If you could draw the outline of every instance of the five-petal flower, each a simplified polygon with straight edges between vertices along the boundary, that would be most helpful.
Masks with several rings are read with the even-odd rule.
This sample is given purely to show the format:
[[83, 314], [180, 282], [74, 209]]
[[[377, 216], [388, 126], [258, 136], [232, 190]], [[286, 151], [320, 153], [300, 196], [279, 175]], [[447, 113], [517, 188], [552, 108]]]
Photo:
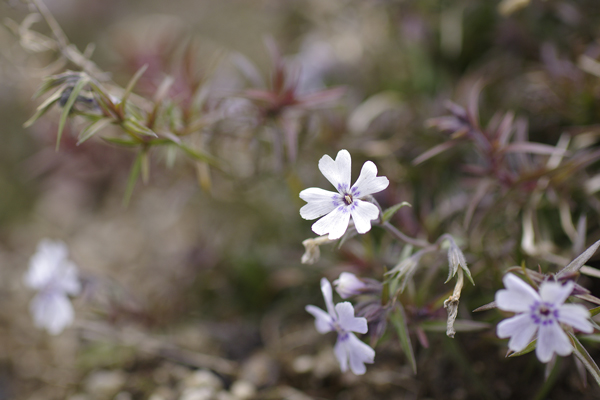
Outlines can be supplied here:
[[388, 187], [390, 181], [385, 177], [377, 177], [377, 168], [373, 162], [368, 161], [363, 165], [359, 177], [354, 185], [350, 187], [351, 177], [351, 156], [347, 150], [340, 150], [334, 160], [326, 154], [319, 160], [319, 169], [338, 191], [338, 193], [318, 188], [309, 188], [300, 192], [300, 197], [308, 203], [300, 209], [300, 213], [303, 218], [309, 220], [323, 217], [312, 225], [312, 230], [319, 235], [329, 234], [329, 239], [333, 240], [341, 237], [345, 233], [351, 216], [358, 233], [362, 234], [368, 232], [371, 228], [371, 221], [379, 217], [379, 208], [370, 202], [362, 200], [365, 196], [379, 192]]
[[368, 332], [367, 319], [354, 316], [354, 309], [351, 303], [347, 302], [341, 302], [334, 306], [332, 296], [332, 286], [326, 278], [321, 278], [321, 288], [326, 304], [327, 312], [315, 306], [311, 305], [306, 306], [305, 310], [314, 316], [316, 329], [321, 333], [326, 333], [332, 331], [336, 331], [338, 335], [338, 339], [334, 348], [334, 352], [340, 364], [342, 372], [348, 371], [348, 364], [352, 372], [358, 375], [364, 374], [366, 371], [365, 363], [373, 363], [375, 352], [372, 348], [357, 338], [353, 332], [364, 333]]
[[51, 334], [58, 334], [74, 320], [74, 310], [68, 296], [80, 294], [81, 286], [77, 273], [77, 267], [72, 261], [68, 260], [68, 249], [63, 242], [44, 239], [38, 245], [36, 253], [31, 257], [28, 270], [24, 278], [24, 282], [28, 287], [38, 290], [38, 294], [34, 297], [30, 305], [30, 309], [37, 327], [44, 328]]
[[563, 304], [571, 294], [575, 285], [571, 280], [564, 285], [557, 282], [547, 281], [541, 283], [538, 293], [530, 286], [514, 275], [509, 273], [502, 279], [506, 288], [497, 292], [495, 298], [497, 307], [502, 310], [516, 312], [516, 315], [499, 323], [497, 327], [497, 335], [501, 338], [511, 337], [508, 344], [510, 350], [517, 352], [523, 350], [532, 340], [537, 333], [536, 355], [540, 361], [545, 363], [550, 361], [554, 353], [563, 356], [569, 355], [573, 350], [567, 335], [559, 324], [567, 325], [586, 333], [591, 333], [594, 329], [589, 321], [590, 315], [589, 311], [581, 305], [575, 304]]

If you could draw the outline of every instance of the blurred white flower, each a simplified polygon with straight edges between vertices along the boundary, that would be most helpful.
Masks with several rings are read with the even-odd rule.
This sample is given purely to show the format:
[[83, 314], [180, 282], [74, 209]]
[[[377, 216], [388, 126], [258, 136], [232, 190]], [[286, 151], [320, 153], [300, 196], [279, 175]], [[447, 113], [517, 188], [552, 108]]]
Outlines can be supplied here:
[[337, 280], [333, 281], [333, 283], [335, 286], [337, 293], [344, 299], [363, 293], [367, 289], [367, 285], [353, 274], [348, 272], [342, 272]]
[[358, 233], [363, 234], [371, 230], [371, 221], [379, 217], [379, 210], [377, 206], [367, 201], [361, 200], [365, 196], [382, 191], [390, 184], [386, 177], [377, 177], [377, 168], [373, 162], [368, 161], [363, 165], [359, 177], [354, 185], [350, 188], [351, 174], [351, 156], [347, 150], [340, 150], [334, 160], [326, 154], [319, 160], [319, 169], [338, 191], [338, 193], [318, 188], [309, 188], [300, 192], [300, 197], [308, 203], [300, 209], [300, 213], [303, 218], [309, 220], [325, 216], [312, 225], [312, 230], [319, 235], [329, 234], [329, 240], [339, 239], [345, 233], [351, 216]]
[[31, 257], [28, 270], [24, 277], [24, 281], [27, 286], [38, 291], [30, 305], [30, 310], [33, 316], [35, 324], [39, 328], [44, 328], [51, 334], [58, 334], [74, 320], [74, 311], [68, 296], [80, 294], [81, 286], [77, 273], [77, 267], [72, 261], [68, 260], [68, 248], [63, 242], [44, 239], [38, 245], [36, 253]]
[[550, 361], [554, 353], [563, 356], [569, 355], [573, 350], [568, 337], [560, 325], [561, 323], [572, 327], [586, 333], [593, 333], [593, 327], [589, 321], [590, 313], [584, 306], [576, 304], [563, 304], [573, 291], [574, 283], [570, 281], [563, 285], [557, 282], [546, 281], [541, 284], [538, 293], [530, 286], [514, 275], [509, 273], [502, 279], [506, 289], [499, 290], [496, 294], [495, 299], [498, 309], [515, 312], [518, 314], [499, 323], [497, 327], [497, 335], [501, 338], [511, 337], [508, 344], [510, 350], [518, 352], [524, 349], [532, 340], [537, 333], [536, 355], [540, 361], [545, 363]]
[[336, 331], [338, 335], [338, 339], [334, 348], [334, 352], [340, 364], [342, 372], [346, 372], [349, 364], [351, 370], [354, 374], [361, 375], [366, 372], [365, 363], [374, 363], [375, 351], [369, 346], [357, 338], [352, 332], [364, 333], [368, 332], [367, 319], [354, 316], [354, 309], [350, 302], [342, 302], [334, 306], [332, 298], [332, 289], [331, 285], [327, 279], [322, 278], [321, 283], [321, 288], [327, 308], [327, 312], [315, 306], [311, 305], [306, 306], [305, 310], [315, 317], [315, 325], [318, 332], [325, 333], [332, 331]]

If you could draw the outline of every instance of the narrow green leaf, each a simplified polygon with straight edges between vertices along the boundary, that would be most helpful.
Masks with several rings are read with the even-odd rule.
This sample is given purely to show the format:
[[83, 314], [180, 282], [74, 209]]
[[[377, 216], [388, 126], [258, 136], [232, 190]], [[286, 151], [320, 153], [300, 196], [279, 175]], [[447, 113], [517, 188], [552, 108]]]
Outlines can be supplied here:
[[118, 106], [124, 113], [125, 109], [125, 108], [127, 100], [130, 94], [138, 80], [139, 80], [148, 67], [148, 64], [144, 64], [135, 74], [129, 82], [123, 94], [122, 99]]
[[542, 386], [538, 390], [535, 396], [532, 400], [546, 400], [548, 397], [548, 395], [556, 384], [560, 369], [561, 357], [554, 357], [550, 362], [546, 364], [544, 376], [545, 376], [545, 380]]
[[150, 170], [149, 155], [147, 150], [142, 151], [141, 169], [142, 181], [145, 184], [147, 184], [149, 180]]
[[36, 112], [30, 119], [26, 121], [22, 126], [26, 128], [30, 126], [38, 119], [46, 113], [61, 97], [61, 90], [58, 90], [49, 97], [41, 104], [37, 107]]
[[600, 299], [590, 294], [584, 294], [580, 295], [575, 295], [575, 297], [589, 302], [598, 305], [600, 305]]
[[589, 310], [590, 313], [592, 317], [600, 313], [600, 306], [598, 307], [596, 307]]
[[127, 119], [121, 123], [122, 128], [127, 131], [137, 136], [141, 135], [144, 136], [149, 136], [153, 137], [158, 138], [158, 135], [154, 132], [141, 124], [137, 121], [133, 119]]
[[[388, 303], [390, 295], [390, 284], [388, 280], [384, 280], [382, 290], [381, 299], [381, 303], [382, 305], [386, 305]], [[384, 271], [384, 277], [387, 271], [387, 267], [385, 266], [383, 267]]]
[[73, 89], [63, 109], [59, 122], [56, 147], [56, 151], [60, 150], [59, 149], [61, 139], [65, 124], [69, 114], [79, 94], [85, 85], [88, 83], [89, 79], [86, 77], [82, 77], [77, 83]]
[[141, 169], [142, 165], [143, 152], [139, 152], [136, 157], [132, 166], [128, 180], [126, 189], [123, 201], [123, 206], [128, 206], [131, 197], [137, 180], [140, 174]]
[[556, 278], [559, 278], [569, 273], [572, 273], [577, 271], [593, 256], [600, 246], [600, 240], [598, 240], [575, 259], [569, 264], [561, 270], [556, 274]]
[[178, 151], [177, 147], [173, 145], [171, 145], [166, 147], [166, 152], [165, 161], [167, 168], [171, 169], [174, 165], [177, 157]]
[[404, 202], [392, 206], [384, 211], [382, 217], [382, 223], [384, 223], [390, 220], [396, 212], [402, 208], [402, 207], [407, 206], [411, 207], [413, 206], [409, 203], [404, 201]]
[[398, 309], [394, 311], [391, 317], [391, 321], [396, 329], [400, 342], [400, 344], [411, 366], [414, 373], [417, 374], [417, 368], [416, 361], [411, 343], [407, 324], [405, 315], [404, 310], [398, 302]]
[[159, 138], [155, 139], [152, 139], [147, 142], [150, 145], [154, 145], [158, 146], [163, 145], [170, 145], [174, 144], [172, 140], [171, 139], [163, 138]]
[[37, 98], [52, 89], [63, 84], [68, 81], [70, 77], [74, 77], [73, 72], [69, 71], [64, 74], [56, 75], [45, 78], [43, 82], [33, 96], [34, 99]]
[[532, 341], [522, 350], [518, 352], [513, 352], [507, 355], [507, 357], [514, 357], [521, 356], [527, 354], [531, 352], [536, 348], [537, 342], [537, 338]]
[[91, 79], [90, 84], [91, 88], [97, 100], [99, 106], [105, 111], [111, 115], [118, 117], [115, 113], [116, 107], [111, 97], [102, 86], [92, 80]]
[[182, 143], [178, 144], [178, 146], [187, 154], [193, 158], [199, 161], [205, 162], [213, 166], [217, 164], [217, 160], [212, 156], [204, 152], [194, 149], [193, 149]]
[[598, 343], [600, 343], [600, 334], [590, 334], [588, 335], [583, 335], [579, 337], [580, 340]]
[[566, 332], [573, 346], [575, 356], [583, 363], [586, 368], [590, 373], [595, 380], [600, 387], [600, 370], [595, 362], [591, 357], [587, 351], [575, 336], [572, 332]]
[[78, 146], [90, 138], [96, 133], [105, 127], [113, 121], [107, 118], [103, 118], [89, 125], [80, 133], [79, 138], [77, 145]]
[[589, 320], [589, 321], [593, 327], [595, 329], [600, 331], [600, 325], [597, 323], [592, 319]]
[[494, 301], [479, 307], [473, 310], [472, 312], [479, 312], [488, 310], [493, 309], [497, 307], [497, 305], [495, 301]]
[[470, 270], [466, 265], [462, 265], [461, 263], [461, 267], [466, 276], [473, 286], [475, 286], [474, 281], [471, 274]]
[[140, 142], [127, 139], [116, 138], [106, 137], [102, 137], [103, 140], [109, 143], [125, 147], [136, 147], [140, 145]]

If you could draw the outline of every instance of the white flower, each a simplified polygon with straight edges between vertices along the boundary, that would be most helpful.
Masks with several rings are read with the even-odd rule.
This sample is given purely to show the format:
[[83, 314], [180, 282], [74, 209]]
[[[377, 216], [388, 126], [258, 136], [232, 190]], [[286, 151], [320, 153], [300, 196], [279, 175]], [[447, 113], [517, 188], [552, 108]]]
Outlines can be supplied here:
[[514, 275], [509, 273], [502, 279], [506, 289], [500, 290], [496, 293], [495, 299], [498, 309], [519, 313], [514, 316], [499, 323], [497, 327], [497, 335], [501, 338], [511, 337], [508, 344], [510, 350], [517, 352], [523, 350], [532, 340], [537, 333], [536, 355], [540, 361], [545, 363], [550, 361], [554, 353], [563, 356], [569, 355], [573, 350], [568, 337], [560, 325], [561, 323], [572, 327], [586, 333], [593, 333], [593, 327], [589, 321], [590, 315], [589, 311], [580, 304], [563, 304], [573, 291], [574, 283], [570, 281], [563, 285], [557, 282], [544, 281], [540, 286], [539, 293], [523, 281]]
[[367, 289], [367, 285], [363, 281], [358, 278], [354, 274], [346, 272], [342, 272], [339, 277], [333, 283], [335, 286], [337, 293], [344, 299], [363, 293]]
[[373, 363], [375, 352], [372, 348], [357, 338], [352, 332], [365, 333], [368, 331], [367, 320], [364, 318], [354, 316], [354, 309], [350, 302], [346, 302], [338, 303], [334, 308], [332, 297], [332, 289], [331, 285], [327, 279], [322, 278], [321, 283], [321, 289], [325, 300], [327, 312], [315, 306], [311, 305], [306, 306], [305, 310], [315, 317], [315, 325], [318, 332], [325, 333], [332, 331], [336, 331], [338, 335], [338, 339], [334, 348], [334, 352], [340, 364], [342, 372], [346, 372], [349, 364], [352, 373], [359, 375], [366, 373], [365, 363]]
[[25, 283], [28, 287], [38, 290], [38, 294], [34, 298], [30, 305], [30, 310], [33, 316], [35, 324], [38, 328], [45, 328], [52, 334], [58, 334], [74, 320], [74, 311], [68, 296], [80, 294], [81, 286], [77, 274], [77, 268], [75, 264], [68, 260], [68, 249], [63, 242], [44, 239], [38, 245], [36, 253], [31, 257], [28, 270], [24, 278]]
[[354, 185], [350, 188], [351, 176], [351, 156], [347, 150], [339, 150], [335, 160], [326, 154], [319, 160], [319, 169], [338, 191], [338, 193], [318, 188], [309, 188], [300, 192], [300, 197], [308, 203], [300, 209], [300, 214], [305, 219], [310, 220], [325, 216], [312, 225], [312, 230], [319, 235], [329, 234], [331, 240], [338, 239], [345, 233], [351, 216], [358, 233], [362, 234], [368, 232], [371, 228], [371, 221], [379, 217], [379, 208], [370, 202], [360, 200], [365, 196], [382, 191], [390, 184], [386, 177], [377, 177], [377, 168], [373, 162], [368, 161], [363, 165], [359, 177]]

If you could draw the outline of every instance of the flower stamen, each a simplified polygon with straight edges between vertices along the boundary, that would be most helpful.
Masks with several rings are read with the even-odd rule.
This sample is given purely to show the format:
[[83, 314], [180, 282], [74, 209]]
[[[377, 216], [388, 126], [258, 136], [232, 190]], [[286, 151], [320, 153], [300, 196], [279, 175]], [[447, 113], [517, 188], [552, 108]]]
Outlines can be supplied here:
[[550, 314], [551, 310], [546, 306], [541, 306], [539, 309], [539, 313], [542, 315], [547, 316]]

